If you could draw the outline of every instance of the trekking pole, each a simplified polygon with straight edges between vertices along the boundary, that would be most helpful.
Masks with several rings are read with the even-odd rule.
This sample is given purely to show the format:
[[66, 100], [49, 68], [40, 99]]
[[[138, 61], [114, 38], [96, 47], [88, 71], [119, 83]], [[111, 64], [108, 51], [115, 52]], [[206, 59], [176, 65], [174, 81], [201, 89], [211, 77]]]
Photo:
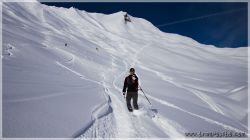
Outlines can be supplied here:
[[152, 105], [144, 92], [141, 87], [140, 85], [139, 87], [140, 89], [143, 93], [145, 97], [149, 103], [151, 105]]

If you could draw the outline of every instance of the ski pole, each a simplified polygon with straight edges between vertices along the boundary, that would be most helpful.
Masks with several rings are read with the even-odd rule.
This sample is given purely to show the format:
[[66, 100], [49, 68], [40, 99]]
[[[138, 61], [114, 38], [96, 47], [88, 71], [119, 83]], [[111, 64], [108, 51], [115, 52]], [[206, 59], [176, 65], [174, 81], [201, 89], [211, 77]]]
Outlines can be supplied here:
[[139, 87], [140, 89], [143, 93], [145, 97], [149, 103], [151, 105], [152, 105], [144, 92], [141, 87], [140, 85]]

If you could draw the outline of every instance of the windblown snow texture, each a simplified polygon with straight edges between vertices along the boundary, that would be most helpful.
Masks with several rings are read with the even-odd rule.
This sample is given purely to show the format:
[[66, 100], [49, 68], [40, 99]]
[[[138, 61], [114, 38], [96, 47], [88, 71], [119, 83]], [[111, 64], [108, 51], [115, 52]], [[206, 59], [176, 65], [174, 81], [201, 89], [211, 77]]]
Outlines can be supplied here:
[[[108, 15], [97, 13], [90, 13], [72, 8], [67, 9], [44, 5], [37, 2], [27, 3], [15, 3], [3, 3], [3, 49], [2, 59], [3, 63], [3, 137], [132, 137], [185, 137], [185, 132], [222, 132], [228, 130], [238, 132], [247, 132], [247, 48], [219, 48], [209, 45], [203, 45], [189, 38], [175, 34], [161, 32], [149, 22], [141, 18], [131, 17], [132, 22], [125, 24], [123, 19], [124, 11]], [[124, 79], [127, 75], [130, 67], [134, 67], [139, 78], [140, 85], [148, 96], [153, 106], [151, 108], [141, 92], [139, 92], [139, 104], [140, 110], [132, 113], [128, 112], [124, 98], [121, 93]], [[151, 109], [155, 109], [158, 113], [153, 118]]]

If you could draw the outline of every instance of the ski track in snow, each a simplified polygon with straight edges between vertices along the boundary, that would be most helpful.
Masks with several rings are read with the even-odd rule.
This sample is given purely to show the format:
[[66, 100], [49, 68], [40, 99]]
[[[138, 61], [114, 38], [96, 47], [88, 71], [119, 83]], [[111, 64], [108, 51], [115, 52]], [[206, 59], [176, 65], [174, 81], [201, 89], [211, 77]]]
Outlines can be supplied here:
[[33, 97], [21, 99], [17, 99], [7, 100], [3, 102], [10, 103], [16, 103], [20, 102], [33, 101], [41, 100], [49, 98], [51, 98], [64, 95], [65, 95], [69, 93], [60, 92], [58, 93], [54, 93], [47, 95], [43, 96]]
[[196, 114], [185, 110], [173, 104], [169, 103], [166, 101], [156, 98], [152, 96], [148, 95], [149, 97], [150, 98], [162, 104], [176, 109], [186, 113], [195, 117], [197, 117], [202, 119], [208, 122], [221, 126], [226, 129], [228, 130], [232, 130], [236, 132], [242, 132], [241, 130], [228, 125], [222, 123], [208, 118], [203, 116], [199, 115]]
[[[98, 105], [92, 112], [91, 118], [92, 122], [87, 126], [85, 127], [79, 132], [78, 132], [72, 136], [75, 137], [79, 137], [86, 138], [84, 137], [91, 138], [95, 138], [114, 137], [115, 135], [115, 126], [113, 120], [113, 109], [111, 106], [111, 100], [109, 95], [109, 91], [105, 84], [105, 83], [92, 80], [85, 77], [83, 75], [68, 67], [59, 62], [55, 62], [60, 66], [68, 70], [81, 78], [81, 79], [89, 81], [97, 84], [103, 87], [104, 92], [103, 93], [104, 96], [106, 101]], [[69, 63], [74, 61], [74, 57], [72, 55], [72, 58], [64, 62], [65, 63]], [[105, 81], [105, 76], [103, 76], [103, 77]]]
[[146, 70], [154, 73], [163, 80], [174, 85], [178, 88], [179, 88], [189, 91], [195, 95], [211, 107], [212, 110], [221, 114], [224, 114], [222, 110], [216, 105], [216, 103], [207, 96], [205, 94], [201, 93], [197, 90], [196, 90], [189, 88], [185, 87], [185, 86], [180, 84], [173, 81], [173, 78], [170, 77], [165, 75], [164, 74], [157, 71], [153, 70], [149, 68], [143, 67], [145, 66], [140, 65], [140, 67]]
[[[104, 74], [104, 79], [102, 86], [105, 88], [105, 91], [110, 99], [111, 106], [113, 111], [111, 116], [115, 117], [114, 118], [109, 120], [115, 120], [114, 124], [110, 124], [115, 128], [111, 129], [105, 129], [109, 132], [105, 132], [108, 134], [114, 134], [110, 137], [133, 137], [132, 124], [130, 124], [129, 115], [127, 111], [123, 109], [120, 109], [125, 107], [125, 102], [120, 101], [120, 100], [121, 99], [114, 94], [120, 93], [120, 88], [116, 87], [117, 86], [112, 87], [111, 83], [113, 83], [114, 86], [114, 81], [116, 81], [117, 77], [119, 77], [123, 75], [123, 71], [119, 76], [115, 77], [113, 82], [107, 81], [105, 80], [109, 80], [105, 77], [106, 74]], [[104, 136], [96, 134], [95, 131], [105, 130], [101, 127], [97, 128], [96, 126], [100, 126], [98, 125], [102, 123], [103, 124], [108, 123], [103, 121], [99, 119], [95, 119], [98, 120], [94, 122], [89, 130], [91, 132], [86, 132], [89, 133], [95, 134], [96, 135], [86, 136], [85, 132], [79, 137], [93, 137], [97, 138], [100, 137], [104, 137]], [[115, 70], [114, 65], [115, 65], [114, 61], [115, 57], [113, 55], [112, 57], [112, 65], [113, 65], [111, 70]]]
[[[159, 114], [161, 113], [158, 113], [154, 115], [157, 115], [151, 119], [153, 120], [153, 121], [157, 126], [163, 130], [166, 135], [173, 138], [173, 137], [178, 138], [184, 137], [183, 136], [184, 132], [182, 127], [181, 129], [179, 124], [178, 126], [178, 123], [168, 119], [169, 118], [164, 118], [164, 117]], [[145, 48], [146, 50], [146, 48], [151, 46], [152, 44], [150, 43], [146, 45], [137, 51], [134, 57], [132, 57], [132, 61], [133, 60], [131, 64], [131, 67], [134, 67], [139, 60], [138, 61], [140, 53], [142, 53]], [[182, 133], [178, 132], [182, 130]], [[125, 68], [128, 69], [128, 68], [129, 67]], [[142, 95], [141, 98], [143, 98]], [[151, 106], [150, 107], [151, 109]], [[171, 122], [173, 123], [170, 123]]]
[[[92, 112], [91, 119], [92, 121], [90, 125], [84, 128], [84, 130], [80, 132], [78, 132], [78, 134], [73, 136], [73, 137], [86, 138], [98, 138], [111, 137], [115, 137], [115, 131], [116, 133], [114, 118], [113, 113], [113, 109], [111, 106], [111, 100], [107, 88], [104, 88], [104, 94], [106, 101], [98, 105]], [[104, 83], [103, 85], [105, 85]]]
[[[126, 108], [126, 103], [124, 97], [123, 99], [121, 91], [122, 87], [118, 86], [119, 82], [123, 81], [124, 76], [129, 68], [129, 64], [125, 60], [121, 60], [124, 65], [124, 71], [120, 72], [120, 74], [115, 74], [113, 81], [106, 81], [110, 84], [108, 86], [105, 82], [106, 76], [104, 77], [104, 81], [102, 85], [105, 89], [106, 94], [110, 99], [110, 106], [112, 106], [113, 111], [111, 115], [108, 116], [108, 118], [114, 118], [116, 122], [111, 122], [112, 119], [106, 119], [111, 123], [115, 123], [116, 126], [111, 129], [104, 129], [99, 125], [108, 123], [97, 117], [96, 116], [92, 125], [88, 131], [83, 133], [80, 137], [106, 137], [103, 135], [99, 135], [98, 131], [103, 130], [108, 130], [107, 134], [112, 134], [113, 137], [157, 137], [156, 135], [147, 130], [145, 125], [149, 122], [143, 122], [146, 120], [151, 120], [151, 122], [165, 133], [165, 136], [179, 138], [183, 137], [184, 130], [178, 123], [163, 117], [159, 113], [154, 117], [153, 117], [146, 113], [139, 114], [135, 116], [128, 112]], [[146, 48], [152, 44], [147, 44], [137, 51], [136, 54], [130, 57], [132, 61], [130, 65], [133, 68], [138, 61], [139, 54]], [[114, 56], [112, 56], [112, 73], [117, 73], [115, 66], [118, 64], [115, 64], [115, 59], [120, 60]], [[149, 108], [145, 108], [147, 102], [143, 104], [144, 108], [148, 112], [153, 112]], [[98, 107], [100, 111], [102, 107]], [[89, 133], [93, 135], [88, 136]], [[142, 95], [140, 98], [143, 98]], [[141, 99], [139, 100], [145, 100]], [[99, 105], [102, 106], [104, 105]]]
[[59, 62], [56, 62], [58, 65], [65, 69], [66, 69], [71, 72], [80, 77], [80, 78], [85, 80], [88, 81], [95, 83], [102, 86], [101, 82], [96, 81], [85, 77], [85, 76], [78, 72], [66, 66]]

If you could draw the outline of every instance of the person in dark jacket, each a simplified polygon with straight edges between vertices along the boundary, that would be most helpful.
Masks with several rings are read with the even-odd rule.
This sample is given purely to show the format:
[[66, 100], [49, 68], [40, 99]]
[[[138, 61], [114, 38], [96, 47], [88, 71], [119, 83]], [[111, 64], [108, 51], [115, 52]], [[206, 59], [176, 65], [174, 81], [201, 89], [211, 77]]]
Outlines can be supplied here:
[[125, 25], [127, 22], [131, 22], [131, 20], [127, 13], [125, 13], [124, 17]]
[[131, 104], [131, 99], [133, 99], [133, 105], [134, 109], [138, 110], [138, 102], [137, 104], [138, 98], [138, 78], [135, 73], [135, 69], [131, 67], [129, 76], [126, 77], [124, 81], [123, 92], [123, 94], [124, 96], [127, 91], [126, 100], [127, 106], [129, 111], [132, 111], [133, 110]]

